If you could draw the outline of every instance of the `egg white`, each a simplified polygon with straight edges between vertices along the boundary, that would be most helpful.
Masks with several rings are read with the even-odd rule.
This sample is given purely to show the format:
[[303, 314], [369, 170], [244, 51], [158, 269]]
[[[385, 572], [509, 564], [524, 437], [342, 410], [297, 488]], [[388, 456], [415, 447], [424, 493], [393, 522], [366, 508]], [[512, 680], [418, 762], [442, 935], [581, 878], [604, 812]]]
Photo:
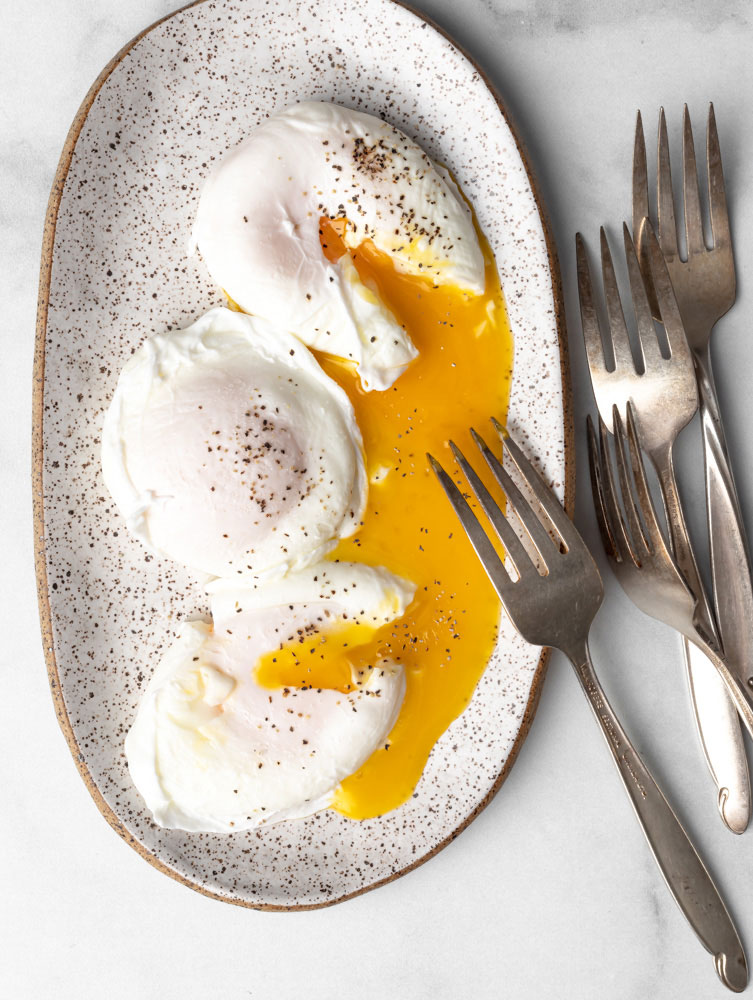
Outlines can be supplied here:
[[330, 627], [345, 619], [378, 627], [401, 616], [412, 598], [413, 586], [383, 570], [356, 564], [323, 562], [279, 580], [240, 589], [223, 580], [212, 585], [213, 627], [203, 622], [186, 622], [150, 681], [124, 746], [133, 779], [158, 825], [190, 831], [235, 832], [282, 820], [307, 816], [329, 805], [340, 782], [355, 771], [387, 737], [398, 716], [406, 683], [401, 665], [387, 659], [375, 664], [368, 677], [354, 678], [358, 685], [351, 693], [302, 687], [271, 690], [256, 683], [253, 672], [257, 659], [303, 629]]
[[313, 356], [297, 338], [259, 318], [216, 307], [186, 329], [153, 336], [138, 349], [123, 369], [103, 427], [102, 463], [105, 482], [131, 531], [151, 550], [211, 576], [240, 577], [274, 575], [314, 562], [357, 528], [366, 502], [367, 489], [360, 432], [345, 392], [323, 372]]
[[390, 256], [398, 269], [480, 294], [484, 288], [484, 261], [470, 211], [447, 172], [433, 163], [417, 144], [393, 126], [370, 115], [325, 102], [303, 102], [271, 117], [222, 159], [202, 190], [193, 236], [212, 276], [245, 311], [276, 320], [312, 347], [355, 362], [365, 389], [388, 389], [417, 353], [407, 334], [374, 291], [362, 283], [347, 253], [334, 264], [327, 261], [320, 246], [320, 217], [348, 219], [345, 242], [355, 248], [367, 238]]

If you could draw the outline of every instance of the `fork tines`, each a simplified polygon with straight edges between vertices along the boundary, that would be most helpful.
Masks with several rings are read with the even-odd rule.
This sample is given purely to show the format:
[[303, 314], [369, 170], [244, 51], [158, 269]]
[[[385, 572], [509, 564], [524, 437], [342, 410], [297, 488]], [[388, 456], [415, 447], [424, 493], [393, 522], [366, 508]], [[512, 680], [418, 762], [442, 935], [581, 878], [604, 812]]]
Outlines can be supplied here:
[[[731, 241], [720, 148], [713, 104], [709, 104], [706, 141], [707, 185], [713, 250], [729, 245]], [[699, 253], [706, 249], [703, 231], [700, 191], [691, 121], [686, 104], [683, 113], [683, 192], [686, 250], [688, 254]], [[664, 108], [660, 109], [657, 166], [657, 210], [659, 243], [667, 258], [679, 256], [679, 252], [672, 186], [668, 135]], [[642, 220], [649, 216], [649, 193], [645, 139], [640, 110], [636, 119], [634, 147], [632, 187], [633, 199], [633, 236], [638, 243]]]
[[[533, 496], [533, 501], [527, 500], [508, 472], [480, 435], [472, 428], [470, 433], [498, 484], [504, 492], [510, 508], [518, 517], [547, 572], [551, 570], [554, 558], [573, 544], [573, 525], [551, 491], [504, 427], [495, 420], [491, 420], [503, 443], [503, 448], [514, 464]], [[458, 486], [432, 455], [426, 455], [430, 463], [503, 602], [513, 583], [493, 545]], [[473, 492], [497, 534], [519, 577], [523, 578], [536, 567], [501, 507], [494, 499], [460, 449], [451, 440], [450, 447]], [[549, 533], [549, 524], [555, 530], [556, 542]]]
[[[604, 293], [608, 323], [605, 337], [602, 333], [595, 301], [592, 277], [584, 240], [580, 232], [576, 236], [577, 275], [583, 333], [589, 366], [592, 373], [608, 371], [619, 375], [637, 373], [608, 240], [603, 226], [600, 231], [601, 258]], [[640, 230], [640, 243], [649, 267], [651, 282], [658, 298], [658, 314], [664, 327], [671, 356], [690, 354], [673, 289], [662, 253], [650, 222], [644, 217]], [[628, 270], [631, 299], [636, 322], [641, 360], [645, 372], [665, 360], [661, 354], [647, 294], [647, 286], [640, 268], [635, 246], [627, 225], [623, 224], [623, 241]], [[604, 349], [605, 342], [610, 346], [614, 367], [609, 367]]]
[[[657, 412], [663, 409], [665, 399], [677, 404], [673, 411], [679, 427], [686, 424], [697, 408], [697, 389], [692, 356], [668, 271], [657, 240], [649, 221], [644, 219], [641, 228], [641, 246], [649, 268], [647, 284], [642, 273], [634, 245], [627, 226], [623, 226], [623, 239], [639, 358], [634, 356], [609, 244], [603, 227], [601, 231], [601, 257], [606, 323], [602, 324], [597, 309], [594, 285], [582, 234], [576, 235], [577, 273], [583, 335], [592, 384], [599, 411], [609, 430], [613, 431], [612, 408], [615, 403], [623, 414], [629, 399], [636, 403], [639, 428], [647, 434], [650, 452], [657, 438], [664, 438], [664, 429], [654, 424]], [[649, 286], [653, 288], [666, 345], [663, 353], [658, 337], [648, 293]]]
[[[598, 524], [605, 550], [617, 563], [633, 562], [639, 569], [654, 552], [671, 559], [660, 527], [654, 503], [649, 490], [638, 436], [633, 405], [627, 403], [627, 428], [616, 405], [613, 411], [615, 457], [619, 481], [619, 492], [615, 485], [608, 443], [608, 433], [604, 422], [600, 417], [598, 441], [590, 414], [587, 423], [590, 473]], [[622, 497], [622, 508], [617, 497]]]
[[[526, 641], [538, 646], [554, 646], [565, 651], [572, 661], [582, 664], [587, 657], [585, 643], [591, 623], [602, 601], [603, 589], [600, 574], [585, 543], [553, 492], [503, 426], [493, 419], [494, 429], [502, 439], [504, 453], [521, 483], [521, 489], [478, 433], [471, 431], [472, 437], [507, 499], [507, 512], [497, 504], [461, 451], [450, 441], [455, 458], [492, 525], [517, 573], [517, 579], [513, 580], [487, 534], [458, 486], [433, 456], [427, 456], [435, 473], [488, 575], [512, 624]], [[540, 558], [541, 566], [537, 565], [508, 520], [507, 513], [514, 514], [522, 526], [521, 533]]]
[[[615, 482], [606, 426], [600, 418], [598, 439], [590, 415], [587, 420], [590, 473], [598, 526], [607, 556], [613, 560], [615, 572], [623, 588], [636, 605], [647, 614], [669, 625], [696, 643], [704, 644], [707, 653], [718, 653], [719, 646], [716, 636], [708, 629], [705, 618], [698, 613], [698, 603], [670, 550], [661, 528], [647, 482], [639, 435], [632, 404], [627, 405], [627, 426], [616, 408], [612, 418], [615, 427], [614, 458], [619, 486]], [[753, 733], [753, 705], [738, 708]]]

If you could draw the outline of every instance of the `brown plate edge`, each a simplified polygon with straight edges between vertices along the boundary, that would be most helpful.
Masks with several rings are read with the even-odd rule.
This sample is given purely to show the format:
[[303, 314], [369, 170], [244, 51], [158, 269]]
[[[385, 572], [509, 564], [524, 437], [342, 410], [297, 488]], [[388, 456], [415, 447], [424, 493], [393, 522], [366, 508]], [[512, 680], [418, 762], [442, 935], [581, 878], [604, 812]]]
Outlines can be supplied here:
[[[387, 877], [355, 891], [321, 903], [285, 905], [254, 903], [226, 896], [199, 885], [166, 865], [142, 845], [125, 827], [105, 800], [91, 776], [76, 740], [63, 698], [55, 654], [52, 622], [49, 601], [44, 535], [43, 415], [46, 335], [56, 224], [62, 194], [75, 147], [87, 116], [102, 86], [118, 64], [143, 37], [167, 20], [207, 0], [194, 0], [153, 23], [128, 42], [105, 67], [94, 82], [77, 112], [66, 139], [53, 182], [47, 208], [43, 233], [33, 367], [32, 424], [32, 472], [34, 557], [42, 642], [52, 697], [58, 721], [79, 772], [94, 802], [108, 823], [123, 840], [159, 871], [207, 897], [251, 909], [274, 911], [314, 910], [340, 903], [382, 886], [412, 871], [436, 855], [462, 832], [494, 798], [510, 772], [529, 730], [538, 705], [550, 650], [543, 649], [536, 669], [521, 726], [505, 764], [487, 795], [452, 833], [418, 860]], [[557, 252], [548, 217], [523, 143], [504, 103], [486, 74], [471, 55], [458, 45], [448, 33], [429, 17], [400, 0], [390, 0], [425, 22], [453, 45], [471, 64], [493, 96], [511, 131], [525, 168], [543, 226], [548, 255], [559, 347], [563, 392], [563, 414], [565, 441], [565, 508], [572, 517], [575, 493], [574, 432], [568, 347], [561, 279]]]

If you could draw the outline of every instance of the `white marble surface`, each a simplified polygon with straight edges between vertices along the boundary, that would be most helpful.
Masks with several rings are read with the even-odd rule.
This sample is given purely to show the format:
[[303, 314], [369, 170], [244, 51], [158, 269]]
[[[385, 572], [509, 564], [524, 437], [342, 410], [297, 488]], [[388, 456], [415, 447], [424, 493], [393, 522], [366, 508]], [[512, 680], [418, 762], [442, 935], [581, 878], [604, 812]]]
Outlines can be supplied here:
[[[2, 268], [0, 278], [6, 326], [0, 381], [0, 493], [5, 526], [0, 665], [3, 679], [0, 742], [5, 800], [0, 825], [3, 889], [0, 905], [4, 997], [62, 999], [83, 996], [119, 998], [252, 997], [258, 1000], [341, 997], [368, 1000], [510, 998], [699, 1000], [724, 995], [707, 954], [698, 945], [660, 879], [570, 668], [555, 654], [531, 733], [501, 794], [464, 834], [436, 858], [406, 878], [343, 905], [312, 913], [271, 914], [246, 911], [207, 900], [159, 874], [127, 847], [105, 824], [76, 773], [52, 710], [39, 640], [33, 571], [28, 431], [37, 272], [46, 199], [67, 129], [84, 94], [103, 65], [131, 36], [174, 7], [170, 0], [49, 0], [32, 4], [4, 4], [0, 62]], [[581, 432], [590, 399], [580, 348], [574, 283], [573, 236], [578, 227], [593, 238], [602, 220], [616, 226], [629, 209], [630, 148], [635, 109], [641, 107], [650, 125], [660, 102], [677, 118], [687, 100], [700, 125], [708, 98], [715, 101], [734, 220], [738, 266], [738, 304], [716, 331], [715, 360], [743, 506], [753, 527], [753, 445], [746, 424], [753, 346], [746, 321], [753, 301], [745, 278], [753, 262], [753, 127], [750, 119], [752, 16], [746, 1], [670, 0], [658, 15], [652, 2], [468, 0], [427, 0], [419, 4], [481, 62], [505, 98], [526, 142], [551, 215], [561, 257], [571, 337], [579, 463], [577, 521], [598, 554]], [[592, 633], [595, 659], [617, 709], [708, 861], [753, 956], [753, 830], [735, 839], [718, 820], [713, 790], [692, 727], [675, 637], [635, 612], [605, 568], [608, 597]], [[684, 482], [692, 503], [699, 490], [692, 430], [682, 442]]]

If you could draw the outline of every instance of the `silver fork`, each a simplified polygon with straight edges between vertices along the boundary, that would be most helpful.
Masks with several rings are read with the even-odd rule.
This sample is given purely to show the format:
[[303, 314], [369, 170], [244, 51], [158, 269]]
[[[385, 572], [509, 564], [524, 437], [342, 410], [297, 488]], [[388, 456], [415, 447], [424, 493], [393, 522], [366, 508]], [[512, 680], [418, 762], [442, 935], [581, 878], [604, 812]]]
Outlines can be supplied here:
[[689, 838], [619, 722], [598, 681], [588, 651], [588, 634], [603, 597], [602, 581], [589, 550], [556, 499], [513, 440], [495, 420], [505, 451], [535, 499], [527, 501], [505, 468], [475, 431], [470, 432], [541, 560], [546, 573], [542, 576], [502, 511], [458, 448], [451, 442], [452, 450], [473, 491], [495, 530], [519, 578], [515, 582], [456, 484], [432, 455], [427, 456], [464, 529], [483, 564], [511, 622], [525, 640], [533, 644], [557, 647], [570, 659], [599, 724], [657, 864], [673, 896], [704, 947], [713, 955], [717, 973], [727, 988], [740, 993], [747, 984], [747, 965], [739, 936], [714, 883]]
[[[577, 276], [583, 335], [594, 394], [601, 417], [611, 432], [613, 407], [623, 413], [628, 400], [633, 402], [643, 444], [656, 470], [669, 517], [670, 532], [677, 561], [690, 588], [697, 598], [697, 623], [708, 639], [719, 645], [716, 627], [697, 568], [685, 521], [674, 471], [673, 450], [678, 435], [698, 410], [698, 397], [692, 358], [658, 243], [650, 227], [642, 230], [656, 296], [669, 350], [669, 357], [662, 356], [636, 252], [627, 226], [623, 226], [624, 251], [627, 264], [631, 300], [636, 323], [642, 370], [638, 369], [633, 355], [612, 259], [605, 231], [601, 228], [601, 258], [607, 327], [603, 335], [595, 304], [592, 279], [583, 236], [576, 235]], [[604, 349], [605, 340], [610, 344], [615, 367], [610, 367]]]
[[[709, 105], [706, 148], [709, 209], [713, 247], [705, 246], [692, 127], [686, 105], [683, 120], [683, 193], [687, 260], [680, 256], [675, 218], [666, 122], [663, 108], [660, 113], [658, 144], [657, 192], [659, 242], [665, 258], [696, 367], [704, 447], [707, 512], [714, 600], [719, 633], [727, 656], [749, 674], [753, 673], [753, 590], [747, 542], [727, 450], [711, 365], [710, 334], [715, 324], [734, 304], [736, 292], [735, 270], [719, 142], [713, 106]], [[724, 819], [738, 833], [747, 825], [751, 804], [747, 763], [738, 727], [729, 728], [729, 704], [714, 675], [691, 654], [689, 677], [700, 734], [712, 772], [728, 801], [720, 803]], [[633, 163], [633, 232], [636, 239], [644, 219], [650, 215], [645, 143], [640, 111], [637, 116]], [[652, 295], [652, 309], [656, 317], [656, 301]], [[642, 268], [647, 275], [646, 261], [642, 258]]]
[[[670, 357], [662, 356], [639, 261], [628, 228], [623, 226], [623, 242], [642, 364], [639, 372], [634, 360], [611, 254], [603, 228], [601, 232], [601, 257], [607, 326], [603, 335], [595, 304], [590, 268], [582, 235], [576, 237], [578, 284], [583, 334], [594, 393], [601, 418], [611, 431], [613, 405], [623, 412], [628, 401], [633, 401], [642, 442], [658, 474], [675, 558], [696, 601], [696, 626], [718, 652], [722, 645], [693, 553], [674, 473], [673, 450], [676, 438], [698, 409], [698, 395], [692, 356], [661, 250], [650, 224], [641, 228], [641, 254], [654, 299], [653, 313], [663, 325]], [[723, 686], [700, 652], [694, 658], [690, 686], [704, 750], [718, 789], [717, 801], [725, 824], [739, 834], [747, 827], [750, 797], [746, 755], [736, 712]], [[608, 367], [603, 342], [610, 343], [615, 365]], [[708, 697], [699, 697], [700, 688]]]
[[[675, 629], [703, 652], [719, 674], [747, 729], [753, 738], [753, 693], [730, 669], [726, 658], [706, 641], [696, 624], [696, 602], [663, 538], [647, 482], [634, 406], [627, 403], [627, 432], [617, 407], [612, 411], [619, 485], [619, 493], [612, 472], [605, 424], [601, 421], [598, 447], [592, 421], [588, 417], [589, 459], [597, 518], [604, 546], [621, 584], [636, 605], [647, 614]], [[623, 516], [618, 497], [622, 498]]]

